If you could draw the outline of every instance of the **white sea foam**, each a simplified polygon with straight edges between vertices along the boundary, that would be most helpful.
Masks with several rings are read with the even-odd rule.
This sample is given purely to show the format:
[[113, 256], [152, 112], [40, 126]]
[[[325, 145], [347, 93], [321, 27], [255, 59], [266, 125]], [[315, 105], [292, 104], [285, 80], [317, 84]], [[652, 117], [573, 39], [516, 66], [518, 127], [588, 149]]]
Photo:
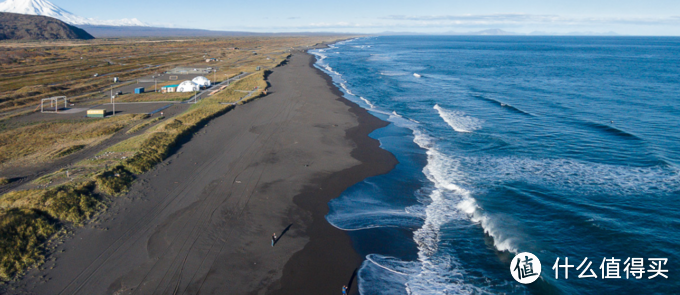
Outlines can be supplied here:
[[344, 92], [352, 96], [356, 96], [346, 85], [345, 83], [340, 83], [340, 86], [346, 91]]
[[[327, 216], [330, 223], [339, 228], [347, 230], [355, 230], [378, 227], [395, 226], [404, 228], [421, 226], [414, 233], [414, 240], [418, 246], [418, 261], [406, 262], [393, 258], [369, 254], [359, 273], [359, 286], [362, 294], [485, 294], [484, 290], [464, 282], [465, 272], [449, 251], [439, 251], [441, 226], [456, 220], [466, 220], [479, 223], [494, 240], [499, 250], [514, 250], [511, 239], [504, 237], [497, 231], [492, 217], [485, 215], [483, 209], [479, 207], [469, 191], [463, 188], [465, 177], [458, 167], [461, 163], [436, 150], [436, 140], [420, 129], [418, 121], [406, 118], [395, 111], [386, 111], [378, 109], [374, 104], [361, 96], [357, 96], [370, 107], [371, 111], [388, 115], [387, 120], [400, 127], [409, 128], [413, 133], [415, 143], [427, 151], [428, 163], [423, 171], [433, 185], [422, 198], [422, 205], [410, 206], [401, 211], [387, 206], [381, 207], [374, 204], [354, 205], [351, 214], [335, 214]], [[471, 132], [480, 128], [484, 121], [464, 115], [465, 113], [447, 110], [437, 105], [435, 107], [446, 122], [458, 132]], [[356, 96], [342, 80], [341, 75], [325, 65], [324, 69], [339, 80], [338, 84], [348, 95]], [[371, 59], [385, 59], [390, 57], [373, 55]], [[357, 207], [367, 209], [357, 211]]]
[[374, 104], [367, 99], [363, 97], [360, 96], [360, 99], [366, 103], [371, 109], [375, 109], [377, 107]]
[[391, 295], [400, 294], [491, 294], [482, 288], [467, 283], [463, 280], [467, 275], [459, 264], [450, 256], [438, 257], [436, 263], [416, 261], [405, 261], [392, 257], [374, 254], [369, 254], [366, 258], [359, 272], [359, 288], [362, 294], [387, 294]]
[[[519, 157], [461, 157], [460, 161], [464, 161], [471, 178], [475, 178], [476, 182], [484, 182], [491, 183], [501, 181], [507, 182], [520, 181], [534, 185], [549, 186], [553, 189], [575, 192], [582, 194], [608, 194], [625, 195], [659, 193], [671, 193], [680, 190], [680, 171], [673, 167], [656, 166], [648, 167], [636, 167], [587, 162], [570, 159], [535, 159]], [[497, 175], [503, 175], [502, 179]]]
[[[470, 191], [464, 189], [461, 185], [465, 185], [467, 176], [460, 171], [461, 162], [440, 152], [435, 148], [431, 148], [427, 151], [428, 163], [424, 170], [424, 172], [428, 179], [434, 183], [435, 189], [432, 193], [432, 204], [428, 207], [425, 225], [420, 231], [425, 231], [421, 235], [425, 237], [436, 236], [428, 231], [434, 231], [438, 232], [441, 225], [456, 219], [468, 218], [472, 221], [480, 224], [486, 233], [493, 238], [495, 247], [500, 251], [506, 251], [517, 252], [516, 245], [512, 244], [512, 239], [497, 229], [494, 219], [487, 215], [477, 204]], [[432, 251], [429, 247], [424, 251]], [[426, 241], [421, 243], [428, 245]], [[416, 232], [416, 237], [420, 233]], [[434, 244], [434, 240], [429, 243]]]
[[366, 60], [371, 61], [388, 61], [392, 59], [391, 57], [385, 54], [370, 54], [370, 57]]
[[417, 275], [414, 271], [418, 269], [418, 262], [405, 262], [395, 258], [374, 254], [366, 255], [366, 259], [363, 263], [358, 273], [358, 286], [361, 294], [382, 295], [408, 295], [406, 288], [406, 284], [407, 280], [410, 275]]
[[317, 51], [312, 53], [316, 56], [317, 56], [317, 62], [321, 62], [328, 57], [326, 56], [328, 55], [323, 54], [320, 52]]
[[336, 75], [339, 79], [342, 75], [336, 71], [331, 67], [327, 65], [324, 65], [323, 68], [327, 70], [330, 74], [333, 74]]
[[[354, 231], [375, 228], [395, 227], [400, 228], [410, 228], [419, 226], [422, 222], [423, 217], [415, 215], [414, 212], [410, 212], [406, 210], [384, 209], [374, 205], [365, 205], [366, 210], [362, 211], [356, 210], [357, 204], [353, 204], [351, 214], [329, 214], [326, 218], [330, 224], [339, 229], [347, 231]], [[343, 210], [343, 208], [334, 204], [334, 210]]]
[[439, 106], [437, 103], [434, 107], [435, 110], [437, 110], [441, 118], [451, 127], [458, 132], [462, 132], [467, 133], [472, 132], [481, 128], [484, 121], [473, 117], [466, 116], [464, 112], [448, 110]]
[[410, 74], [406, 72], [390, 71], [383, 71], [379, 73], [384, 76], [404, 76]]

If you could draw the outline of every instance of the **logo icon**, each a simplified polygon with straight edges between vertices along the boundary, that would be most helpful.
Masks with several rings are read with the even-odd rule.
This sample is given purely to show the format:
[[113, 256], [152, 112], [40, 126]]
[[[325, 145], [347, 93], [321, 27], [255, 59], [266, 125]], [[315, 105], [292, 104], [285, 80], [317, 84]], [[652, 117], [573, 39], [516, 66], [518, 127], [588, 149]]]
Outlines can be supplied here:
[[513, 277], [516, 281], [522, 284], [529, 284], [534, 282], [540, 276], [541, 270], [541, 264], [539, 260], [536, 256], [531, 253], [527, 252], [523, 252], [516, 255], [511, 262], [510, 266], [510, 270]]

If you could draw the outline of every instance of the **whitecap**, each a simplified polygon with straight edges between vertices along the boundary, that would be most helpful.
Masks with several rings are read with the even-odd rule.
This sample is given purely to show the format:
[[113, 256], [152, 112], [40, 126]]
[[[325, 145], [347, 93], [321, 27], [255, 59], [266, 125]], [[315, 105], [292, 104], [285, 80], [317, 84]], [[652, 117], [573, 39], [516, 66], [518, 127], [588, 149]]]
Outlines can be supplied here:
[[435, 110], [437, 110], [441, 118], [453, 129], [458, 132], [467, 133], [472, 132], [481, 128], [484, 121], [483, 120], [468, 116], [464, 112], [458, 111], [453, 111], [442, 108], [437, 103], [434, 107]]

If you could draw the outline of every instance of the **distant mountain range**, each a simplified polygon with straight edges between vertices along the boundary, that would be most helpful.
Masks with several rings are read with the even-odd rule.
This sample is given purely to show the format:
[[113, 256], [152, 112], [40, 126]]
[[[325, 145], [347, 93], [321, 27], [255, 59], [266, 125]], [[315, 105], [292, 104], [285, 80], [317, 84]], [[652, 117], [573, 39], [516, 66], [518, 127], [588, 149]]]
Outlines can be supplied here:
[[94, 39], [94, 37], [82, 29], [75, 27], [57, 19], [44, 16], [26, 15], [10, 13], [4, 13], [0, 12], [0, 40], [52, 40], [75, 39]]
[[7, 0], [4, 2], [0, 3], [0, 12], [5, 12], [21, 14], [46, 16], [55, 18], [72, 25], [84, 25], [107, 26], [147, 26], [146, 24], [136, 19], [102, 20], [81, 17], [61, 8], [46, 0]]

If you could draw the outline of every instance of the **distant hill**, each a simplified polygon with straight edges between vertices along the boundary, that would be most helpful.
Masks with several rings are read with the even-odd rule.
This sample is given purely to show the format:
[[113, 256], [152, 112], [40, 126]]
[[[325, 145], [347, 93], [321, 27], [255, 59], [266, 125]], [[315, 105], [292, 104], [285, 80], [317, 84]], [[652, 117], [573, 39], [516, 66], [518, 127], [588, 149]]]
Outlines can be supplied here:
[[80, 27], [85, 29], [97, 38], [114, 38], [137, 37], [225, 37], [261, 35], [256, 33], [219, 31], [215, 31], [196, 29], [172, 28], [149, 27], [135, 26], [104, 26], [82, 25]]
[[317, 32], [276, 33], [265, 33], [234, 31], [218, 31], [198, 29], [174, 28], [131, 26], [106, 26], [78, 25], [97, 38], [124, 38], [147, 37], [232, 37], [255, 36], [305, 36], [352, 35], [347, 33]]
[[94, 37], [84, 30], [67, 24], [60, 20], [54, 18], [43, 16], [17, 14], [13, 13], [4, 13], [0, 12], [0, 40], [52, 40], [75, 39], [94, 39]]

